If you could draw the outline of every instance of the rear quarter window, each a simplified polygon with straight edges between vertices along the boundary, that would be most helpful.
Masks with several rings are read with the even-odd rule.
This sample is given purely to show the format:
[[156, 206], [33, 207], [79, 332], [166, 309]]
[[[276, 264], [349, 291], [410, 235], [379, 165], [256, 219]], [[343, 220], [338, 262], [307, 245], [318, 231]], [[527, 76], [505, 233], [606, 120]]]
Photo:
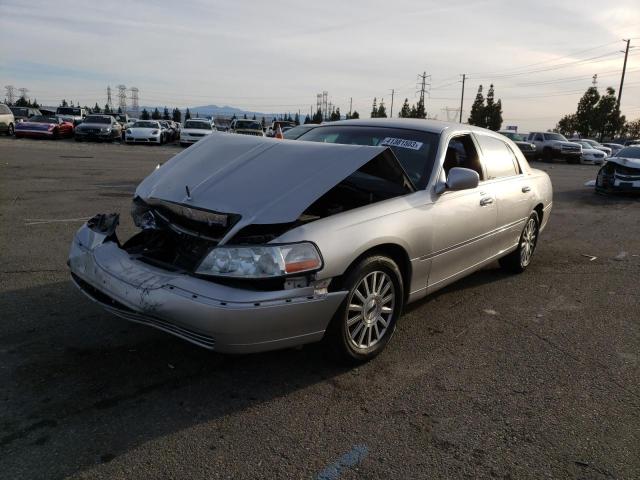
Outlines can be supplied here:
[[2, 104], [0, 104], [0, 114], [10, 114], [11, 112], [11, 111], [6, 105]]
[[487, 173], [487, 179], [490, 180], [518, 175], [520, 172], [516, 157], [512, 151], [506, 143], [496, 138], [483, 135], [478, 135], [477, 137], [483, 153], [483, 159]]

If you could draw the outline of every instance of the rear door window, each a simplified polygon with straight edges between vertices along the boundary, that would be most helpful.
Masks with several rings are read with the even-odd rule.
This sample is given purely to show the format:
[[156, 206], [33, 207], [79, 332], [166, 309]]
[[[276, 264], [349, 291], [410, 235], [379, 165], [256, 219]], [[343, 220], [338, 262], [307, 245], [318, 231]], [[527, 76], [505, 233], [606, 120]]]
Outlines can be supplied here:
[[487, 176], [488, 180], [514, 176], [520, 173], [516, 157], [512, 151], [506, 143], [496, 138], [484, 135], [476, 135], [483, 153], [483, 159], [487, 172]]

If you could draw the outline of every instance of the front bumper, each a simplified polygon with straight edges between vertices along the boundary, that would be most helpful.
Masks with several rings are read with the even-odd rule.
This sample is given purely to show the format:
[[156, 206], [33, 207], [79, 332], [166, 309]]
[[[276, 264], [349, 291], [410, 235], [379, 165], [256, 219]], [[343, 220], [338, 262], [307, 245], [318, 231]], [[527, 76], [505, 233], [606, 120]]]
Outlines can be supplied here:
[[113, 132], [87, 132], [79, 131], [76, 129], [74, 133], [75, 137], [80, 139], [95, 140], [104, 140], [111, 139], [115, 136]]
[[230, 287], [182, 273], [172, 272], [149, 265], [131, 256], [119, 247], [117, 241], [91, 229], [86, 224], [77, 232], [72, 244], [68, 262], [74, 283], [90, 298], [111, 312], [128, 320], [155, 327], [206, 348], [226, 353], [245, 353], [279, 349], [319, 341], [347, 292], [328, 292], [308, 287], [277, 291], [256, 291]]
[[207, 137], [207, 136], [194, 137], [190, 136], [181, 136], [180, 139], [180, 143], [188, 144], [192, 144]]
[[128, 135], [126, 135], [125, 138], [125, 142], [128, 143], [156, 143], [160, 144], [161, 142], [162, 137], [160, 136], [140, 137]]

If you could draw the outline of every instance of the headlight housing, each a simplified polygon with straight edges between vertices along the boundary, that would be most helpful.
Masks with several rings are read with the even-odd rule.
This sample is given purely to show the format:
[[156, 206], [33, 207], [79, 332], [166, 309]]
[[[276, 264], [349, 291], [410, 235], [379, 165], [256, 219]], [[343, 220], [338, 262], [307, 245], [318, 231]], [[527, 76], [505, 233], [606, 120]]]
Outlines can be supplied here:
[[196, 274], [224, 277], [252, 279], [282, 277], [288, 275], [316, 271], [322, 268], [323, 262], [317, 247], [309, 242], [278, 245], [224, 246], [214, 248], [202, 261], [196, 270]]

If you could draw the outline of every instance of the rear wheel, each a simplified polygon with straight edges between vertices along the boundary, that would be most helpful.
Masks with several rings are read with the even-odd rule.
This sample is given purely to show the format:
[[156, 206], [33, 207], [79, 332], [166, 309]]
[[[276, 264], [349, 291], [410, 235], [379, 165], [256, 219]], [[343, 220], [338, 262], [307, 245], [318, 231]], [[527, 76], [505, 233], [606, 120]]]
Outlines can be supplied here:
[[551, 148], [546, 148], [543, 150], [543, 154], [542, 158], [544, 162], [551, 163], [553, 162], [553, 153]]
[[530, 263], [537, 244], [539, 229], [539, 218], [537, 212], [533, 211], [527, 221], [520, 237], [517, 249], [508, 255], [500, 259], [499, 262], [502, 268], [513, 273], [521, 273], [528, 267]]
[[352, 363], [361, 363], [372, 359], [381, 352], [389, 341], [395, 330], [397, 320], [402, 311], [404, 295], [402, 278], [399, 268], [392, 259], [382, 256], [370, 256], [361, 261], [344, 277], [344, 287], [349, 293], [336, 313], [327, 331], [327, 339], [330, 348], [338, 359]]
[[8, 127], [7, 134], [9, 136], [13, 136], [15, 132], [15, 130], [14, 125], [10, 123]]

